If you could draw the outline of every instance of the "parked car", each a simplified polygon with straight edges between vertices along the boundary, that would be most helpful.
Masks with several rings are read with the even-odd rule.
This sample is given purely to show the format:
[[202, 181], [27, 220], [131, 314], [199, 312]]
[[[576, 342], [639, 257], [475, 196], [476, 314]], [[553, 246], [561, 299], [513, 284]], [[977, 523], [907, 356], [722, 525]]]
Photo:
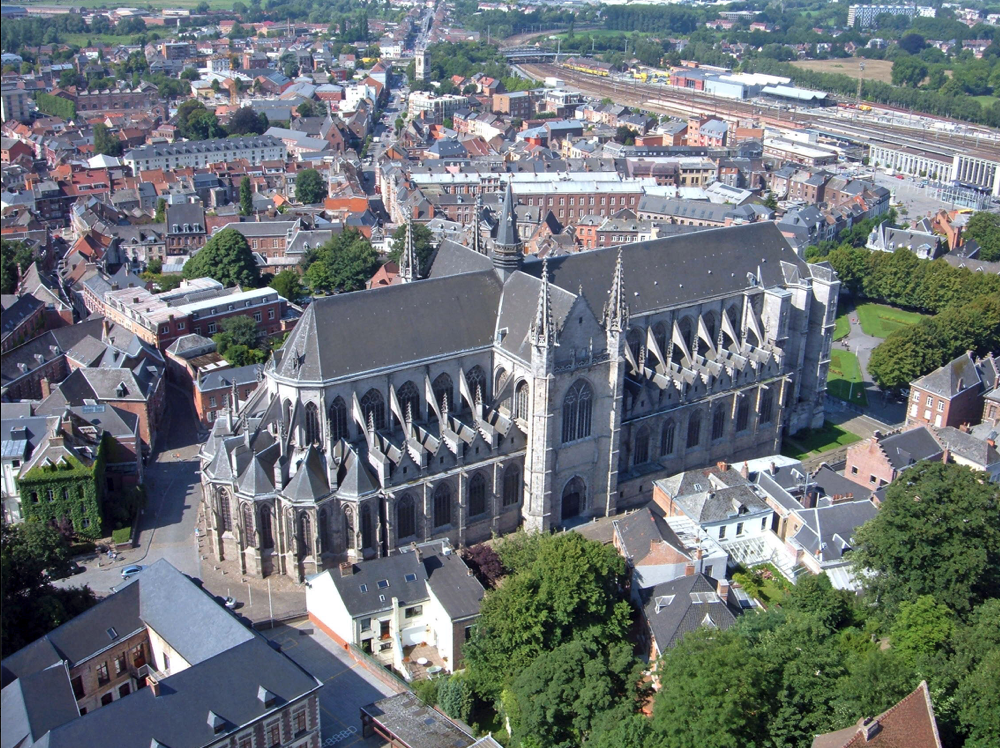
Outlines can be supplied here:
[[121, 573], [122, 579], [129, 579], [142, 571], [144, 567], [141, 565], [131, 565], [122, 569]]

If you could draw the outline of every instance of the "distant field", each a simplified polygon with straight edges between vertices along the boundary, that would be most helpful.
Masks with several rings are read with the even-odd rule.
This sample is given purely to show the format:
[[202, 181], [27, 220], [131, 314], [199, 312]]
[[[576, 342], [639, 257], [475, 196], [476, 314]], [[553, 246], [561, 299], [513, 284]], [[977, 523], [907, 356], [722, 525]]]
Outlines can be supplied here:
[[[859, 59], [853, 58], [845, 58], [843, 59], [817, 60], [807, 60], [791, 62], [792, 65], [803, 69], [826, 73], [844, 74], [856, 80], [859, 74]], [[887, 83], [891, 83], [891, 76], [892, 62], [884, 60], [865, 60], [864, 79], [881, 81]]]

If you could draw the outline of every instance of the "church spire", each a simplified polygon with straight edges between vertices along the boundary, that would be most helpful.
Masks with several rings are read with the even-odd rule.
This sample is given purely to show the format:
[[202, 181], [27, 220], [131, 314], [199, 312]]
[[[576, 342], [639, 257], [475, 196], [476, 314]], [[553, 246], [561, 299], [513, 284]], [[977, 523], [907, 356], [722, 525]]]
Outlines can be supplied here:
[[609, 293], [609, 297], [604, 309], [604, 323], [607, 330], [622, 334], [627, 328], [629, 321], [629, 309], [625, 293], [623, 274], [622, 252], [619, 248], [611, 289]]
[[406, 230], [406, 238], [404, 250], [399, 262], [399, 276], [402, 282], [407, 283], [415, 281], [419, 278], [419, 262], [416, 255], [414, 244], [414, 237], [412, 217], [407, 219]]
[[549, 278], [547, 258], [543, 258], [541, 282], [535, 320], [531, 329], [531, 344], [545, 348], [556, 344], [556, 332], [552, 315]]
[[493, 253], [493, 264], [496, 269], [506, 276], [519, 269], [523, 260], [523, 244], [519, 234], [511, 185], [509, 180], [503, 198]]
[[472, 249], [478, 253], [483, 254], [488, 254], [482, 235], [481, 226], [483, 204], [481, 194], [477, 194], [475, 202], [475, 210], [473, 218], [472, 237]]

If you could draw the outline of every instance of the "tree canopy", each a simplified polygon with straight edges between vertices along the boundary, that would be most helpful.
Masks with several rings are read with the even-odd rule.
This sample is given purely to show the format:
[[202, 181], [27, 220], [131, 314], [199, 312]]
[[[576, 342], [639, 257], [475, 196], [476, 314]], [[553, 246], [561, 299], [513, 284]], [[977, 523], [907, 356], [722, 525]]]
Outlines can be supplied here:
[[316, 169], [305, 169], [299, 173], [296, 179], [295, 190], [295, 197], [297, 202], [308, 205], [320, 203], [327, 197], [328, 193], [327, 186], [323, 178]]
[[332, 293], [340, 291], [353, 291], [363, 289], [366, 283], [376, 271], [379, 265], [378, 255], [367, 238], [355, 229], [347, 229], [331, 239], [308, 255], [305, 262], [305, 282], [313, 293]]
[[986, 211], [981, 211], [971, 215], [964, 232], [964, 238], [976, 240], [980, 247], [979, 259], [991, 262], [1000, 261], [1000, 215]]
[[266, 361], [269, 354], [269, 348], [267, 339], [262, 337], [256, 323], [253, 318], [247, 315], [236, 315], [223, 319], [219, 324], [220, 331], [213, 337], [219, 354], [234, 367], [239, 367]]
[[995, 596], [1000, 586], [1000, 487], [983, 481], [983, 474], [962, 466], [925, 461], [910, 468], [887, 488], [885, 500], [878, 514], [855, 532], [854, 563], [867, 571], [862, 578], [867, 596], [885, 613], [895, 612], [903, 602], [927, 595], [960, 615], [965, 615], [988, 597]]
[[19, 278], [30, 266], [34, 260], [33, 252], [29, 246], [23, 242], [4, 239], [0, 243], [0, 292], [7, 294], [12, 294], [16, 292]]
[[247, 175], [241, 179], [239, 191], [239, 196], [240, 214], [244, 216], [250, 216], [253, 212], [253, 195], [251, 181]]
[[101, 154], [112, 157], [119, 157], [122, 153], [122, 143], [110, 130], [104, 123], [99, 123], [93, 126], [94, 142], [94, 150], [95, 154]]
[[285, 269], [276, 274], [271, 280], [270, 287], [274, 289], [284, 298], [293, 303], [299, 300], [305, 293], [304, 289], [301, 282], [301, 276], [296, 270], [290, 269]]
[[184, 264], [183, 274], [185, 278], [211, 277], [226, 286], [256, 287], [260, 277], [260, 273], [249, 245], [245, 237], [235, 229], [227, 227], [211, 237], [202, 249]]
[[96, 602], [96, 598], [88, 587], [56, 589], [48, 579], [66, 574], [70, 562], [68, 544], [57, 529], [39, 522], [28, 521], [15, 526], [5, 522], [0, 525], [0, 559], [2, 563], [2, 604], [0, 610], [2, 645], [2, 656], [6, 657], [26, 645], [84, 611]]

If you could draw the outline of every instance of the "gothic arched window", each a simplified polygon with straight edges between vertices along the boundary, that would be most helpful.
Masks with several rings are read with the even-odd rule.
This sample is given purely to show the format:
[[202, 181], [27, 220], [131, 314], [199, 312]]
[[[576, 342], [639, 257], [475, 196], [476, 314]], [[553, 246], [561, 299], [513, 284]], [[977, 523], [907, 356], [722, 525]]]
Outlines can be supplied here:
[[486, 498], [487, 490], [487, 480], [484, 474], [480, 472], [473, 475], [469, 482], [468, 490], [469, 494], [468, 504], [470, 516], [476, 516], [487, 513], [487, 502]]
[[305, 408], [305, 445], [321, 444], [319, 410], [315, 402], [308, 402]]
[[272, 525], [272, 519], [271, 508], [268, 506], [262, 506], [260, 512], [260, 536], [262, 548], [266, 549], [274, 547], [274, 543]]
[[254, 525], [254, 509], [251, 503], [247, 502], [242, 505], [242, 522], [246, 546], [255, 548], [257, 545], [257, 540]]
[[694, 412], [690, 417], [688, 422], [687, 443], [687, 448], [691, 448], [697, 446], [700, 441], [700, 414]]
[[662, 355], [666, 356], [668, 347], [667, 342], [667, 330], [666, 325], [662, 322], [657, 322], [652, 329], [654, 339]]
[[361, 523], [362, 549], [372, 548], [374, 545], [374, 526], [370, 504], [366, 504], [362, 507], [361, 514]]
[[385, 408], [383, 396], [378, 390], [373, 388], [366, 392], [360, 402], [360, 404], [366, 425], [373, 422], [375, 429], [385, 429]]
[[352, 550], [356, 548], [355, 525], [353, 508], [347, 505], [344, 509], [344, 528], [346, 545], [347, 549]]
[[407, 538], [416, 535], [416, 506], [413, 497], [409, 494], [405, 494], [399, 501], [396, 508], [397, 516], [397, 539]]
[[770, 423], [773, 418], [773, 405], [774, 399], [772, 390], [768, 389], [763, 392], [761, 397], [760, 416], [760, 423]]
[[303, 556], [307, 556], [312, 554], [313, 546], [313, 542], [311, 522], [309, 515], [303, 511], [299, 518], [299, 538], [301, 551]]
[[633, 456], [633, 465], [643, 465], [649, 461], [649, 429], [645, 426], [641, 426], [636, 435]]
[[450, 377], [447, 373], [443, 373], [437, 376], [432, 384], [432, 390], [439, 408], [443, 414], [446, 410], [450, 412], [455, 412], [456, 410], [453, 395], [453, 384]]
[[630, 328], [626, 335], [626, 341], [633, 358], [638, 366], [641, 349], [643, 345], [643, 334], [641, 330], [637, 328]]
[[223, 531], [233, 531], [231, 503], [231, 498], [229, 493], [226, 489], [222, 489], [219, 494], [219, 507], [220, 523]]
[[342, 397], [337, 396], [329, 408], [328, 416], [331, 441], [335, 442], [341, 439], [349, 439], [347, 411], [346, 404]]
[[591, 433], [592, 417], [592, 389], [586, 381], [580, 380], [571, 386], [563, 401], [562, 426], [562, 442], [566, 443], [578, 439], [589, 437]]
[[478, 398], [485, 402], [488, 397], [486, 376], [482, 368], [478, 366], [474, 366], [466, 375], [466, 379], [469, 389], [469, 393], [472, 397], [474, 401]]
[[721, 439], [723, 437], [725, 429], [725, 405], [720, 405], [713, 411], [712, 426], [712, 433], [711, 437], [713, 441]]
[[520, 381], [515, 388], [513, 417], [518, 419], [527, 420], [529, 416], [529, 385], [524, 381]]
[[521, 493], [521, 474], [519, 469], [515, 464], [506, 469], [503, 478], [503, 493], [502, 502], [504, 507], [515, 505], [520, 501]]
[[660, 457], [672, 454], [674, 450], [675, 434], [675, 425], [673, 420], [668, 420], [663, 425], [661, 430], [660, 449]]
[[433, 519], [435, 528], [439, 528], [452, 523], [452, 510], [451, 491], [449, 486], [444, 483], [440, 483], [436, 488], [434, 492]]
[[328, 537], [329, 529], [329, 524], [327, 510], [324, 508], [319, 510], [317, 523], [318, 525], [318, 530], [317, 534], [319, 542], [319, 549], [328, 551], [333, 549], [333, 544]]
[[411, 381], [407, 381], [397, 390], [397, 399], [403, 415], [406, 419], [409, 409], [409, 416], [413, 421], [420, 420], [420, 398], [419, 393], [415, 385]]
[[741, 398], [737, 407], [736, 426], [736, 431], [739, 432], [747, 430], [749, 422], [749, 405], [747, 397]]

